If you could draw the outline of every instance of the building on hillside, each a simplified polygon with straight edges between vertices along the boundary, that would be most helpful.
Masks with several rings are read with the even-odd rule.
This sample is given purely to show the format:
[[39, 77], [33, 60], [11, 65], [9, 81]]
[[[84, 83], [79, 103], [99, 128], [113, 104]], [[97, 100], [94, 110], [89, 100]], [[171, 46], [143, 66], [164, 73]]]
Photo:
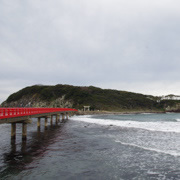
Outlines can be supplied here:
[[180, 96], [171, 94], [170, 95], [164, 96], [161, 97], [161, 100], [180, 100]]

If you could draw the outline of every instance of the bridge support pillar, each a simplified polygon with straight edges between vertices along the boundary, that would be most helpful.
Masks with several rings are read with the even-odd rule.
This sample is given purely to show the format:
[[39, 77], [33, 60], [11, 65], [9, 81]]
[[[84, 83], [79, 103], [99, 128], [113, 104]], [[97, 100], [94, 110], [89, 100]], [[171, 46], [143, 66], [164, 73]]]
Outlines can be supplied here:
[[61, 122], [61, 114], [59, 114], [59, 122]]
[[45, 117], [45, 129], [47, 129], [47, 127], [48, 117]]
[[62, 121], [66, 120], [65, 119], [65, 115], [63, 113], [62, 115]]
[[27, 138], [27, 123], [22, 123], [22, 140], [26, 140]]
[[16, 123], [11, 123], [11, 139], [14, 140], [16, 139]]
[[56, 126], [58, 123], [59, 118], [58, 120], [58, 114], [56, 114]]
[[53, 124], [53, 114], [52, 116], [51, 114], [50, 121], [51, 127]]
[[40, 129], [40, 123], [41, 119], [42, 118], [38, 117], [37, 126], [38, 129]]
[[58, 114], [58, 122], [62, 121], [61, 120], [61, 114]]
[[68, 113], [66, 113], [66, 118], [68, 121]]

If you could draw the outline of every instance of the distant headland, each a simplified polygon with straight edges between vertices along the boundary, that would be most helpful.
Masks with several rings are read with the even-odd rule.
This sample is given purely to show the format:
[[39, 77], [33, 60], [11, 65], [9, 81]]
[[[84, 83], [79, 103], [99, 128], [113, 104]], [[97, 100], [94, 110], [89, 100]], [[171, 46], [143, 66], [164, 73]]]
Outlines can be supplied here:
[[134, 112], [167, 112], [165, 111], [174, 112], [180, 112], [180, 97], [175, 95], [161, 96], [144, 95], [139, 93], [135, 93], [126, 91], [122, 91], [109, 89], [102, 89], [97, 87], [91, 86], [79, 86], [65, 85], [59, 84], [54, 86], [42, 85], [35, 85], [23, 88], [19, 91], [12, 94], [0, 105], [3, 107], [58, 107], [75, 108], [81, 111], [85, 111], [100, 112], [125, 112], [129, 113]]

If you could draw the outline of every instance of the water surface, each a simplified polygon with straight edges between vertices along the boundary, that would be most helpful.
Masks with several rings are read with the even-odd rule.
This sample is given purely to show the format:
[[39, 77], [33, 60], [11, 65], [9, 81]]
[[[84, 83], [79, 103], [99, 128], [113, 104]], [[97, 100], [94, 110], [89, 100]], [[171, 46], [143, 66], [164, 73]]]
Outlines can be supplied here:
[[27, 142], [21, 142], [21, 125], [18, 125], [16, 142], [10, 142], [10, 125], [6, 124], [0, 125], [1, 137], [0, 160], [0, 175], [1, 179], [74, 179], [145, 179], [180, 179], [180, 114], [171, 113], [173, 114], [151, 114], [117, 115], [74, 116], [66, 122], [58, 125], [48, 126], [47, 130], [44, 129], [42, 120], [41, 130], [37, 131], [36, 124], [38, 120], [34, 119], [32, 124], [28, 125], [28, 138]]

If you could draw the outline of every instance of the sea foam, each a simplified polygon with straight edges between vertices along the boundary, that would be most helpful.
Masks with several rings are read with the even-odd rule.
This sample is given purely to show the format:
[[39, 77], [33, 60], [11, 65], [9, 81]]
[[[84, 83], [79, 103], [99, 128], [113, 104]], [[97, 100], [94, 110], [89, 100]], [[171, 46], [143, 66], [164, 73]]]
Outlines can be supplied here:
[[180, 152], [178, 152], [175, 150], [162, 150], [149, 147], [146, 147], [131, 143], [127, 143], [117, 140], [114, 141], [123, 145], [131, 146], [142, 149], [149, 151], [158, 152], [156, 153], [161, 153], [174, 156], [176, 157], [180, 156]]
[[89, 115], [87, 116], [75, 116], [71, 118], [73, 119], [71, 120], [84, 122], [91, 123], [108, 126], [112, 125], [114, 126], [130, 128], [134, 128], [143, 129], [151, 131], [155, 131], [170, 132], [180, 133], [180, 121], [179, 123], [180, 119], [176, 119], [176, 122], [143, 122], [128, 120], [127, 121], [119, 120], [103, 119], [91, 118], [93, 117]]

